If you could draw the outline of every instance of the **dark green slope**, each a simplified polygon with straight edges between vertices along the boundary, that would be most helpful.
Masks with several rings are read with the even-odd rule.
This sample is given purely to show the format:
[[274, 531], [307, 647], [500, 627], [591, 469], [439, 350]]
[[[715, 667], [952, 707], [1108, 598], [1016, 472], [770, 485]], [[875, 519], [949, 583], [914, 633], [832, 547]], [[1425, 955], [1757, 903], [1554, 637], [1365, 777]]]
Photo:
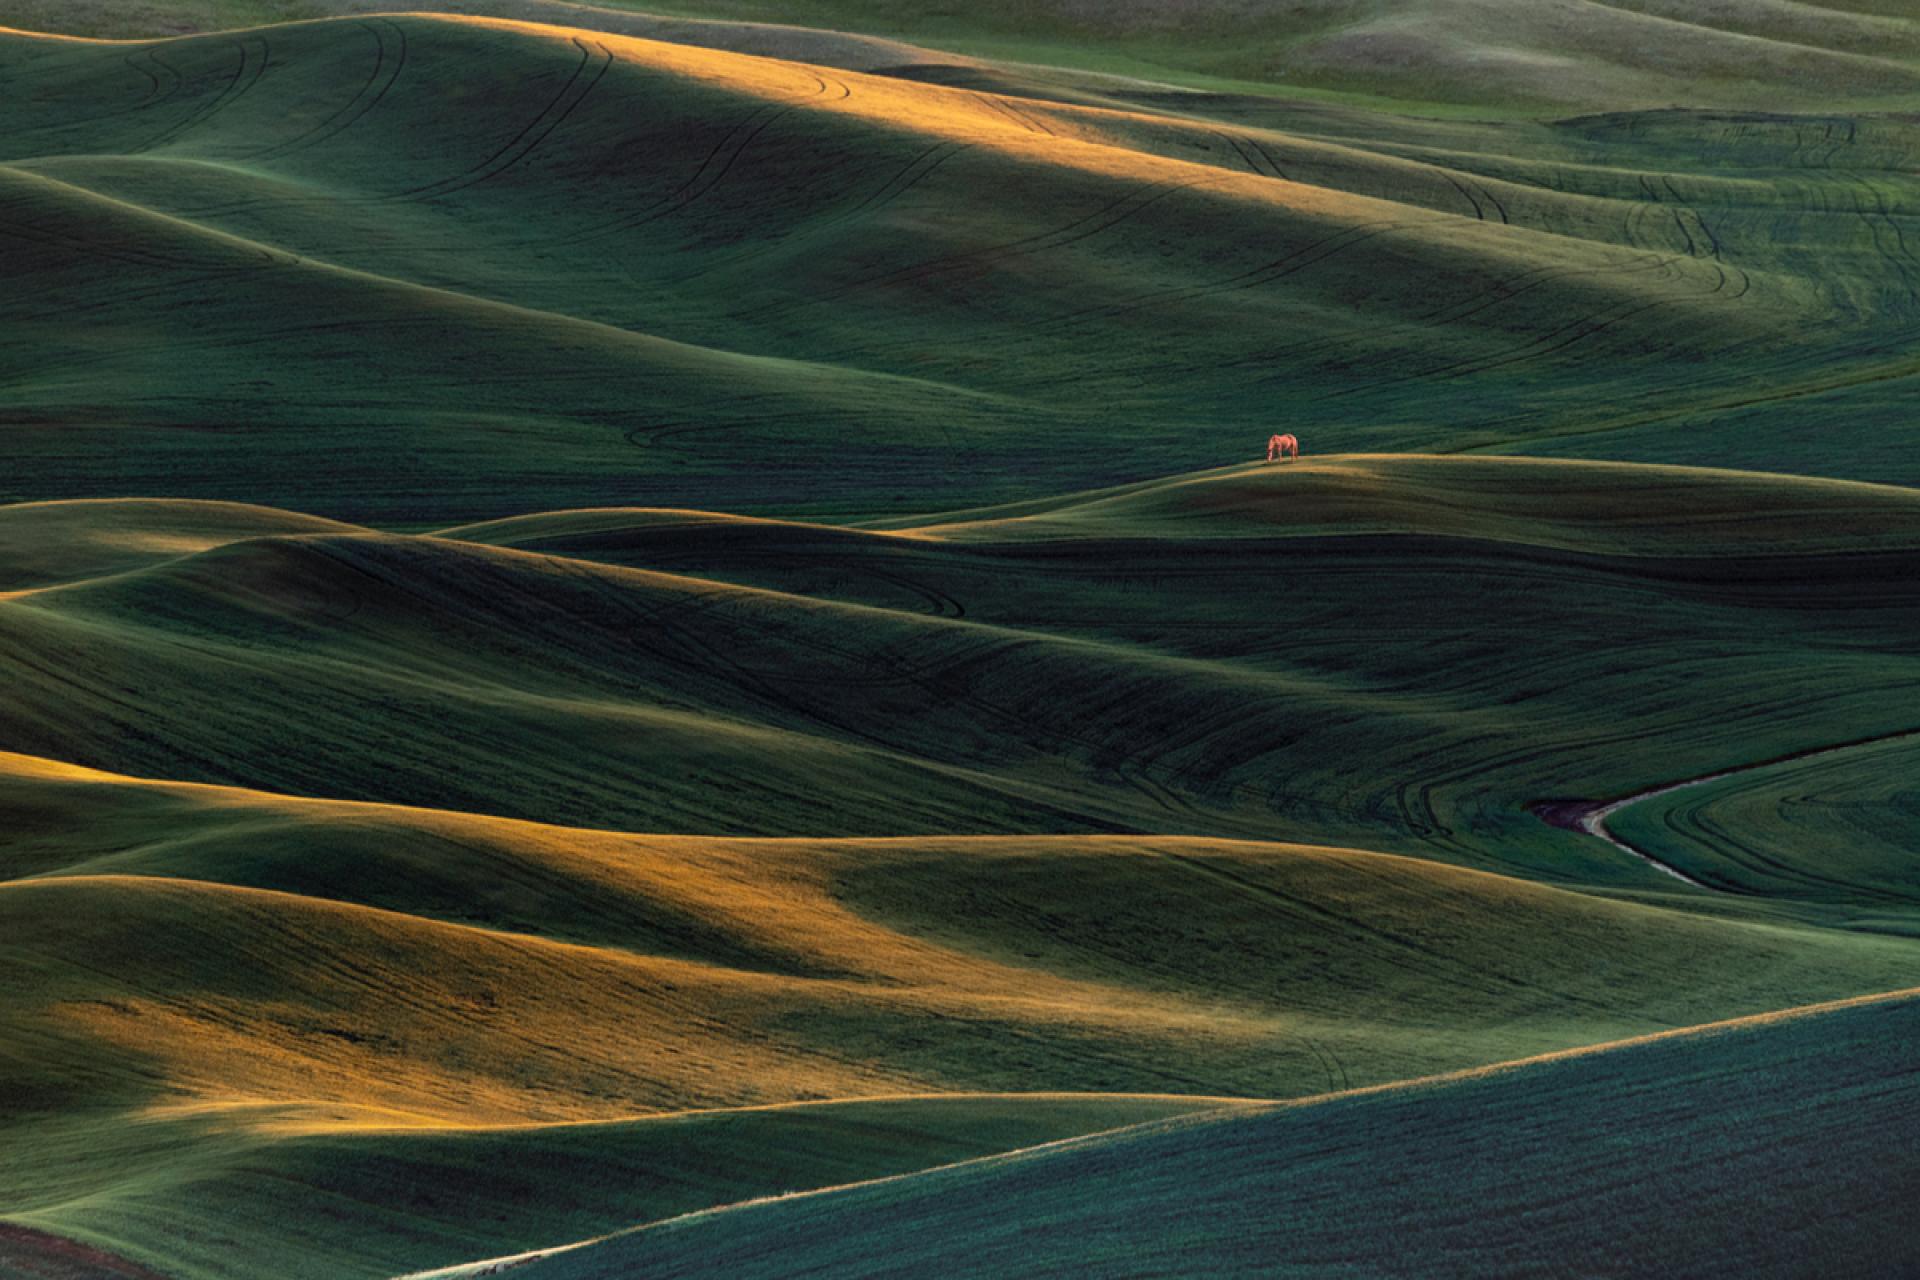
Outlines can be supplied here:
[[1920, 1262], [1906, 1207], [1920, 1186], [1920, 1166], [1904, 1137], [1920, 1117], [1912, 1046], [1920, 1005], [1908, 995], [1783, 1016], [1229, 1119], [1186, 1121], [819, 1195], [701, 1215], [536, 1261], [519, 1272], [531, 1280], [604, 1280], [632, 1276], [905, 1276], [936, 1269], [958, 1275], [1538, 1276], [1607, 1275], [1904, 1274]]
[[[1913, 729], [1916, 519], [1910, 496], [1893, 488], [1565, 463], [1364, 458], [1228, 471], [1011, 517], [989, 512], [900, 535], [658, 512], [559, 514], [422, 538], [353, 533], [246, 539], [136, 571], [0, 601], [0, 660], [15, 690], [0, 747], [132, 773], [637, 830], [789, 835], [1146, 831], [1293, 839], [1409, 852], [1558, 879], [1675, 887], [1638, 861], [1528, 815], [1533, 801], [1601, 797], [1812, 748]], [[526, 542], [509, 551], [461, 538]]]
[[[298, 1118], [264, 1106], [121, 1122], [45, 1119], [12, 1128], [0, 1157], [0, 1184], [11, 1201], [33, 1206], [15, 1220], [78, 1237], [143, 1260], [166, 1276], [211, 1280], [386, 1280], [398, 1271], [522, 1248], [559, 1230], [592, 1235], [741, 1198], [845, 1183], [1226, 1105], [1227, 1100], [1089, 1095], [929, 1095], [760, 1109], [719, 1110], [607, 1123], [473, 1127], [403, 1127], [380, 1115], [302, 1126]], [[0, 1227], [0, 1276], [45, 1280], [45, 1253], [31, 1254]], [[80, 1272], [84, 1280], [121, 1280], [117, 1272]]]
[[[253, 242], [232, 239], [15, 170], [0, 172], [0, 207], [16, 229], [7, 247], [35, 246], [12, 270], [21, 291], [9, 392], [18, 408], [6, 430], [14, 480], [38, 474], [51, 492], [80, 493], [106, 485], [131, 493], [241, 493], [338, 509], [343, 495], [382, 491], [381, 511], [441, 510], [445, 495], [461, 492], [466, 510], [514, 506], [535, 495], [569, 498], [587, 484], [610, 497], [639, 491], [639, 449], [618, 427], [634, 403], [729, 404], [767, 431], [780, 423], [832, 422], [869, 440], [871, 455], [844, 465], [849, 485], [886, 483], [876, 466], [928, 451], [898, 430], [901, 420], [998, 412], [975, 397], [906, 379], [700, 349], [598, 323], [332, 268]], [[698, 467], [708, 487], [754, 469], [756, 450], [723, 430]], [[136, 408], [112, 405], [115, 386], [139, 390]]]
[[1868, 916], [1901, 914], [1920, 894], [1920, 870], [1913, 855], [1920, 832], [1920, 791], [1916, 791], [1915, 762], [1920, 736], [1911, 734], [1815, 753], [1650, 798], [1609, 819], [1613, 832], [1714, 887], [1767, 897], [1847, 903]]
[[[1141, 102], [1120, 110], [1048, 103], [587, 33], [413, 17], [315, 23], [130, 48], [8, 37], [0, 55], [21, 107], [0, 151], [0, 255], [19, 290], [1, 357], [11, 497], [152, 492], [261, 501], [353, 519], [428, 522], [608, 503], [850, 513], [925, 509], [930, 486], [964, 504], [1245, 458], [1280, 424], [1312, 449], [1489, 448], [1654, 456], [1899, 481], [1920, 473], [1895, 409], [1911, 375], [1915, 266], [1902, 217], [1916, 132], [1907, 122], [1657, 113], [1540, 124], [1445, 124], [1264, 101]], [[1811, 447], [1781, 448], [1808, 397], [1847, 404]]]

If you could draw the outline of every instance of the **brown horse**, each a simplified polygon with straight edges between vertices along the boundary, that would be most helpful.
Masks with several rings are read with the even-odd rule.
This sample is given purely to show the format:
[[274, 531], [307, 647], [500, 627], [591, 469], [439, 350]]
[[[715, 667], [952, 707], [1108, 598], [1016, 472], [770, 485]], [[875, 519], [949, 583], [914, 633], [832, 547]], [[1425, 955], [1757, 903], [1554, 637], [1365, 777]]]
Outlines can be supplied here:
[[1299, 443], [1293, 434], [1275, 434], [1268, 441], [1266, 461], [1270, 463], [1288, 457], [1299, 458]]

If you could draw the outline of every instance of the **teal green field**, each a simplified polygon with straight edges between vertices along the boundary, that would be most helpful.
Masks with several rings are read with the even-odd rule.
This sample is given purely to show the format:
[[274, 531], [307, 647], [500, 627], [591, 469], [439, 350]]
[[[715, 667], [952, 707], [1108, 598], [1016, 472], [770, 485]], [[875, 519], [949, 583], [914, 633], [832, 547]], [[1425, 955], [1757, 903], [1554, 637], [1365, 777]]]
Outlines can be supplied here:
[[[0, 1280], [423, 1280], [427, 1277], [1908, 1275], [1920, 1267], [1905, 1205], [1920, 1188], [1920, 428], [1920, 25], [1895, 0], [1783, 5], [1646, 0], [1556, 8], [1482, 0], [933, 5], [791, 0], [636, 5], [482, 0], [414, 14], [349, 0], [0, 0]], [[1274, 433], [1298, 436], [1299, 459], [1261, 461]]]

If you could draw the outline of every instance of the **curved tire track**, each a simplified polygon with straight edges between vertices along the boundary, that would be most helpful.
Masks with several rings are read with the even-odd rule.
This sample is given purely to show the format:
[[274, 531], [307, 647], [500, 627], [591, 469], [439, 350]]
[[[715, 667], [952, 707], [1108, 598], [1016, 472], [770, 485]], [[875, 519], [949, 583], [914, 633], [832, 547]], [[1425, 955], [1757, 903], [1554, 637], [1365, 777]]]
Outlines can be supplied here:
[[[415, 201], [431, 200], [487, 182], [522, 162], [537, 149], [595, 89], [615, 61], [612, 51], [598, 41], [591, 46], [576, 38], [572, 42], [580, 51], [580, 61], [560, 91], [513, 138], [482, 161], [461, 173], [425, 185], [389, 194], [385, 199]], [[600, 58], [598, 67], [589, 74], [597, 48]]]
[[[131, 153], [138, 154], [153, 150], [176, 140], [225, 110], [251, 90], [264, 74], [271, 56], [270, 46], [263, 36], [254, 35], [233, 43], [239, 55], [232, 78], [214, 97]], [[155, 50], [149, 51], [151, 61], [173, 78], [177, 87], [185, 78]], [[258, 45], [258, 63], [250, 57], [250, 47]]]

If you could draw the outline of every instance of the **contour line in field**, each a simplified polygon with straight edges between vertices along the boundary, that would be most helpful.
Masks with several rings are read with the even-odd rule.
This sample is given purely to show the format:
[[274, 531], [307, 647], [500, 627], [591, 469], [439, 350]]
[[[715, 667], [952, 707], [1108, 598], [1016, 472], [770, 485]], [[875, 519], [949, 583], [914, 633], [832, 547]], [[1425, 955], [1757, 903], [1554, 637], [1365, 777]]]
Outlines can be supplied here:
[[1650, 788], [1610, 802], [1581, 807], [1565, 813], [1555, 821], [1555, 825], [1566, 825], [1596, 837], [1647, 863], [1667, 875], [1694, 887], [1711, 892], [1734, 893], [1738, 891], [1704, 883], [1619, 837], [1607, 825], [1607, 819], [1630, 806], [1661, 796], [1702, 786], [1728, 778], [1784, 764], [1806, 761], [1860, 748], [1920, 737], [1918, 729], [1900, 731], [1840, 744], [1810, 749]]

